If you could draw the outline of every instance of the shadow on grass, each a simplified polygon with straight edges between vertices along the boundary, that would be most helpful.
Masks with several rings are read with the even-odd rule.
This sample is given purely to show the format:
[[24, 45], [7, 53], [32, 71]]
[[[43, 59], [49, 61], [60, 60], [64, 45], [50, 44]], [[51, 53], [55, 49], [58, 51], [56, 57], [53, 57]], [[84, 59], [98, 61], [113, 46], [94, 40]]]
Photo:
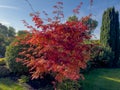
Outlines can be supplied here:
[[16, 82], [14, 81], [13, 81], [9, 78], [0, 78], [0, 90], [27, 90]]

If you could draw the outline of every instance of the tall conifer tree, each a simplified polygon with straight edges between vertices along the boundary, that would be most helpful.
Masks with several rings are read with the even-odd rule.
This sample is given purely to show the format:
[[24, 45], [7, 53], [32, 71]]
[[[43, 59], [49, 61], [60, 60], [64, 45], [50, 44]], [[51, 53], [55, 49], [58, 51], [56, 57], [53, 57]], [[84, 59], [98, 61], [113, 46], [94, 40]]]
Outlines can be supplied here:
[[119, 14], [117, 10], [116, 12], [114, 7], [110, 8], [109, 8], [105, 11], [104, 12], [102, 19], [102, 24], [101, 28], [100, 41], [103, 46], [107, 48], [109, 48], [112, 50], [110, 51], [114, 53], [114, 59], [112, 63], [113, 66], [116, 66], [116, 64], [119, 59], [119, 51], [120, 47], [119, 49], [120, 45], [119, 47], [120, 43], [120, 39], [119, 36], [120, 38], [119, 23]]

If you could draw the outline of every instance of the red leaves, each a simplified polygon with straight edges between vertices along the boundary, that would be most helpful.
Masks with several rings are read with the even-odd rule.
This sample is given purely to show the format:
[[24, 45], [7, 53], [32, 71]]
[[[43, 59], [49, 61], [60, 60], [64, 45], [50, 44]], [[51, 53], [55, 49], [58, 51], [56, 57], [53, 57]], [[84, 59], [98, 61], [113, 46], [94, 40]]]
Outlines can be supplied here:
[[55, 14], [54, 18], [57, 22], [58, 21], [62, 18], [64, 18], [63, 9], [62, 11], [63, 7], [63, 2], [57, 2], [55, 6], [54, 4], [53, 8], [55, 9], [53, 12], [54, 16]]
[[43, 22], [41, 18], [40, 19], [38, 15], [34, 15], [33, 18], [34, 23], [35, 21], [35, 25], [38, 29], [41, 25], [42, 27]]
[[[84, 25], [81, 21], [75, 22], [66, 22], [62, 24], [57, 21], [58, 20], [57, 18], [55, 22], [51, 22], [51, 19], [48, 19], [49, 24], [44, 24], [43, 20], [37, 15], [31, 15], [33, 16], [33, 20], [35, 23], [36, 27], [42, 29], [39, 31], [33, 28], [31, 35], [26, 36], [25, 38], [20, 41], [21, 42], [23, 42], [19, 44], [26, 44], [30, 45], [30, 47], [26, 47], [21, 53], [20, 51], [20, 55], [24, 56], [23, 60], [24, 64], [26, 64], [30, 69], [31, 74], [32, 72], [32, 77], [34, 78], [38, 78], [42, 76], [45, 73], [53, 72], [55, 75], [55, 79], [61, 82], [64, 79], [69, 79], [76, 80], [80, 78], [81, 76], [79, 73], [80, 69], [83, 68], [83, 69], [86, 68], [86, 62], [89, 60], [90, 56], [90, 46], [84, 43], [84, 41], [90, 39], [91, 34], [88, 34], [88, 27]], [[75, 13], [79, 13], [78, 11], [80, 8], [82, 4], [81, 2], [80, 4], [76, 9]], [[53, 12], [56, 14], [58, 14], [57, 13], [62, 16], [63, 14], [56, 11]], [[61, 2], [56, 3], [60, 6], [64, 4]], [[61, 10], [61, 7], [55, 6], [53, 7], [59, 9], [60, 8]], [[22, 58], [21, 58], [17, 60], [20, 61], [21, 61]]]
[[73, 13], [78, 14], [79, 14], [79, 11], [83, 3], [84, 2], [80, 2], [80, 3], [74, 10], [73, 8]]
[[48, 15], [44, 10], [43, 12], [45, 15], [46, 17]]
[[57, 2], [58, 4], [63, 5], [63, 2]]
[[[28, 48], [26, 52], [24, 51], [20, 53], [26, 57], [25, 60], [28, 59], [25, 64], [29, 67], [32, 69], [30, 69], [33, 73], [32, 77], [34, 78], [38, 78], [39, 77], [44, 73], [52, 72], [56, 73], [56, 78], [58, 81], [62, 81], [63, 79], [68, 78], [73, 80], [77, 80], [80, 76], [79, 77], [79, 72], [80, 68], [84, 68], [86, 67], [86, 63], [90, 56], [89, 51], [89, 45], [84, 44], [84, 40], [87, 40], [90, 35], [86, 33], [88, 32], [87, 27], [85, 26], [80, 22], [67, 22], [63, 24], [59, 24], [55, 25], [51, 23], [52, 24], [48, 24], [49, 28], [47, 28], [46, 32], [43, 33], [42, 31], [33, 31], [33, 33], [30, 39], [26, 41], [27, 42], [29, 42], [31, 46], [32, 47]], [[37, 21], [39, 19], [35, 19], [36, 23]], [[25, 38], [23, 41], [25, 42], [24, 40], [26, 40]], [[43, 27], [45, 26], [43, 25], [42, 25]], [[25, 37], [28, 38], [30, 37]], [[84, 36], [83, 34], [84, 32]], [[51, 28], [53, 29], [50, 29]]]
[[92, 7], [93, 3], [93, 0], [90, 0], [90, 4]]

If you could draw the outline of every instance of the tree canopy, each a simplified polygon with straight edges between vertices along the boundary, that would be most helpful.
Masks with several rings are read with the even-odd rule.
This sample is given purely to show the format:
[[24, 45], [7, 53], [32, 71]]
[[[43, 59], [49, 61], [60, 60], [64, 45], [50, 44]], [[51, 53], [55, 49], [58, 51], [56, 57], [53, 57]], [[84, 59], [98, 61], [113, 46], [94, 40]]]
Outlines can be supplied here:
[[0, 22], [0, 56], [3, 56], [4, 58], [5, 54], [6, 46], [7, 46], [12, 42], [14, 38], [16, 33], [15, 34], [15, 29], [14, 28], [10, 26], [11, 27], [8, 27], [4, 25], [3, 26]]
[[102, 19], [101, 33], [100, 37], [100, 41], [103, 46], [107, 48], [108, 46], [114, 54], [113, 56], [114, 58], [113, 63], [112, 61], [113, 66], [116, 66], [116, 64], [119, 59], [120, 47], [119, 49], [120, 43], [120, 38], [118, 37], [120, 37], [119, 22], [119, 14], [117, 10], [116, 12], [114, 7], [110, 8], [109, 8], [105, 11], [104, 12]]

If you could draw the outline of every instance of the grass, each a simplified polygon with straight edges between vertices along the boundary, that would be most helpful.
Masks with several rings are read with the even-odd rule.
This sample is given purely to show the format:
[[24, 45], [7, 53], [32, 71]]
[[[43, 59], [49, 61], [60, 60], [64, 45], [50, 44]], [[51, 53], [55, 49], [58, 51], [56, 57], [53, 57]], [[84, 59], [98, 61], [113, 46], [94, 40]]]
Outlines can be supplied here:
[[14, 81], [10, 80], [12, 79], [6, 78], [0, 78], [0, 90], [29, 90], [27, 88]]
[[96, 69], [91, 71], [85, 75], [85, 79], [86, 80], [82, 81], [83, 86], [83, 90], [120, 90], [120, 69]]
[[[95, 69], [91, 71], [90, 72], [85, 74], [85, 80], [82, 81], [82, 86], [83, 90], [120, 90], [120, 69]], [[21, 84], [18, 84], [20, 83], [14, 81], [9, 78], [0, 78], [0, 90], [31, 90], [29, 89], [28, 88], [28, 87]]]

